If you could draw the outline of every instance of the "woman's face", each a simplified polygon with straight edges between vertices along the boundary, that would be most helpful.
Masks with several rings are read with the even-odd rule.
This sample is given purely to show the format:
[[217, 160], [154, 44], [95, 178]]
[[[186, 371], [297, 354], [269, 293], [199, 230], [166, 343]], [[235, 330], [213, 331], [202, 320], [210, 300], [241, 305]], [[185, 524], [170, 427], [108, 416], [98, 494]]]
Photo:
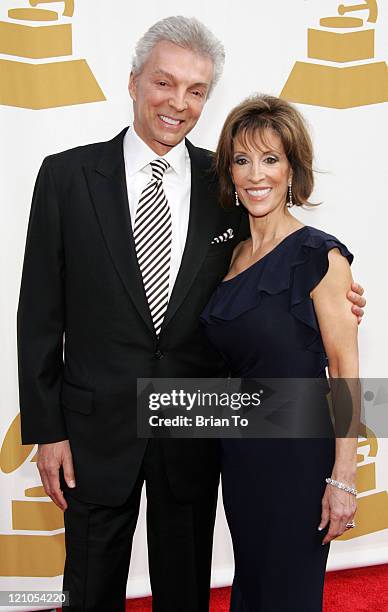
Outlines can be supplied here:
[[257, 131], [252, 138], [243, 139], [240, 133], [234, 140], [234, 146], [231, 171], [232, 178], [240, 200], [253, 217], [262, 217], [273, 211], [284, 207], [287, 199], [288, 184], [292, 176], [292, 171], [284, 150], [281, 139], [277, 133], [269, 128], [263, 131], [262, 139]]

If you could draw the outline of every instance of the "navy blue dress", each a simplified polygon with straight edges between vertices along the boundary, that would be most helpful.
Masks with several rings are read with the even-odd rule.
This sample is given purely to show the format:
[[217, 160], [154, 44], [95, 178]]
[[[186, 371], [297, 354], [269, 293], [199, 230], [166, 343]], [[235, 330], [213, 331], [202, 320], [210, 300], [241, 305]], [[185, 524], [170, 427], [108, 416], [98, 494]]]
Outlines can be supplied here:
[[[324, 577], [329, 546], [320, 544], [327, 530], [317, 531], [321, 516], [321, 502], [326, 486], [324, 479], [331, 474], [335, 456], [335, 442], [333, 438], [223, 439], [222, 485], [224, 506], [233, 544], [235, 563], [235, 574], [232, 591], [231, 612], [321, 612]], [[304, 226], [288, 236], [260, 260], [233, 278], [220, 283], [200, 317], [210, 341], [218, 349], [230, 366], [231, 376], [250, 378], [260, 377], [311, 378], [326, 377], [327, 360], [310, 293], [328, 271], [328, 251], [337, 247], [351, 264], [353, 256], [337, 238], [309, 226]]]

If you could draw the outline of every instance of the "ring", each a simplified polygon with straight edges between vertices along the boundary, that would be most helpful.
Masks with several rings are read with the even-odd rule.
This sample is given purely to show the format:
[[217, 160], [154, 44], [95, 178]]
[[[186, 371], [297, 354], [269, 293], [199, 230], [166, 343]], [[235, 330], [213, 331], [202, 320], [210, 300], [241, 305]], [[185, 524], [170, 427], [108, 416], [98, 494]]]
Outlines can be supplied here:
[[355, 528], [356, 526], [354, 519], [352, 522], [346, 524], [345, 527], [348, 529]]

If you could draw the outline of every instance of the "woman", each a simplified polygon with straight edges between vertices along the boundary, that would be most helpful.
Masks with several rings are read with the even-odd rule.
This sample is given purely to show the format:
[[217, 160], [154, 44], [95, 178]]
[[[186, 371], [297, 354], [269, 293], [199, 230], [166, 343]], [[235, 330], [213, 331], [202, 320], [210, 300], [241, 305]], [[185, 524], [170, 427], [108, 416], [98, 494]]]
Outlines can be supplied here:
[[[251, 237], [236, 247], [228, 273], [213, 295], [202, 315], [207, 335], [229, 362], [232, 377], [325, 378], [327, 364], [331, 378], [358, 379], [357, 321], [348, 308], [346, 293], [351, 281], [350, 264], [354, 257], [337, 238], [300, 222], [289, 212], [292, 206], [306, 205], [313, 188], [312, 144], [302, 118], [296, 109], [285, 101], [269, 96], [258, 96], [249, 99], [232, 110], [224, 125], [216, 154], [222, 204], [244, 205], [249, 218]], [[352, 526], [355, 510], [356, 435], [346, 438], [229, 439], [223, 441], [223, 500], [234, 547], [235, 569], [231, 606], [232, 612], [321, 612], [324, 576], [330, 541]]]

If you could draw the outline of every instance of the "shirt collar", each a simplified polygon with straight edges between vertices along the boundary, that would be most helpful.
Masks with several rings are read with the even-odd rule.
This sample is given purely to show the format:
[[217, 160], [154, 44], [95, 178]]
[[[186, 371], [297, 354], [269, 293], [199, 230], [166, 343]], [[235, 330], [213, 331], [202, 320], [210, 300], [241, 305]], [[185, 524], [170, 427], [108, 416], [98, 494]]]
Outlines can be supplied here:
[[[133, 127], [129, 127], [124, 137], [123, 146], [126, 169], [130, 177], [142, 170], [159, 156], [138, 136]], [[170, 165], [173, 170], [183, 179], [185, 178], [186, 168], [186, 149], [184, 140], [175, 146], [163, 157]]]

